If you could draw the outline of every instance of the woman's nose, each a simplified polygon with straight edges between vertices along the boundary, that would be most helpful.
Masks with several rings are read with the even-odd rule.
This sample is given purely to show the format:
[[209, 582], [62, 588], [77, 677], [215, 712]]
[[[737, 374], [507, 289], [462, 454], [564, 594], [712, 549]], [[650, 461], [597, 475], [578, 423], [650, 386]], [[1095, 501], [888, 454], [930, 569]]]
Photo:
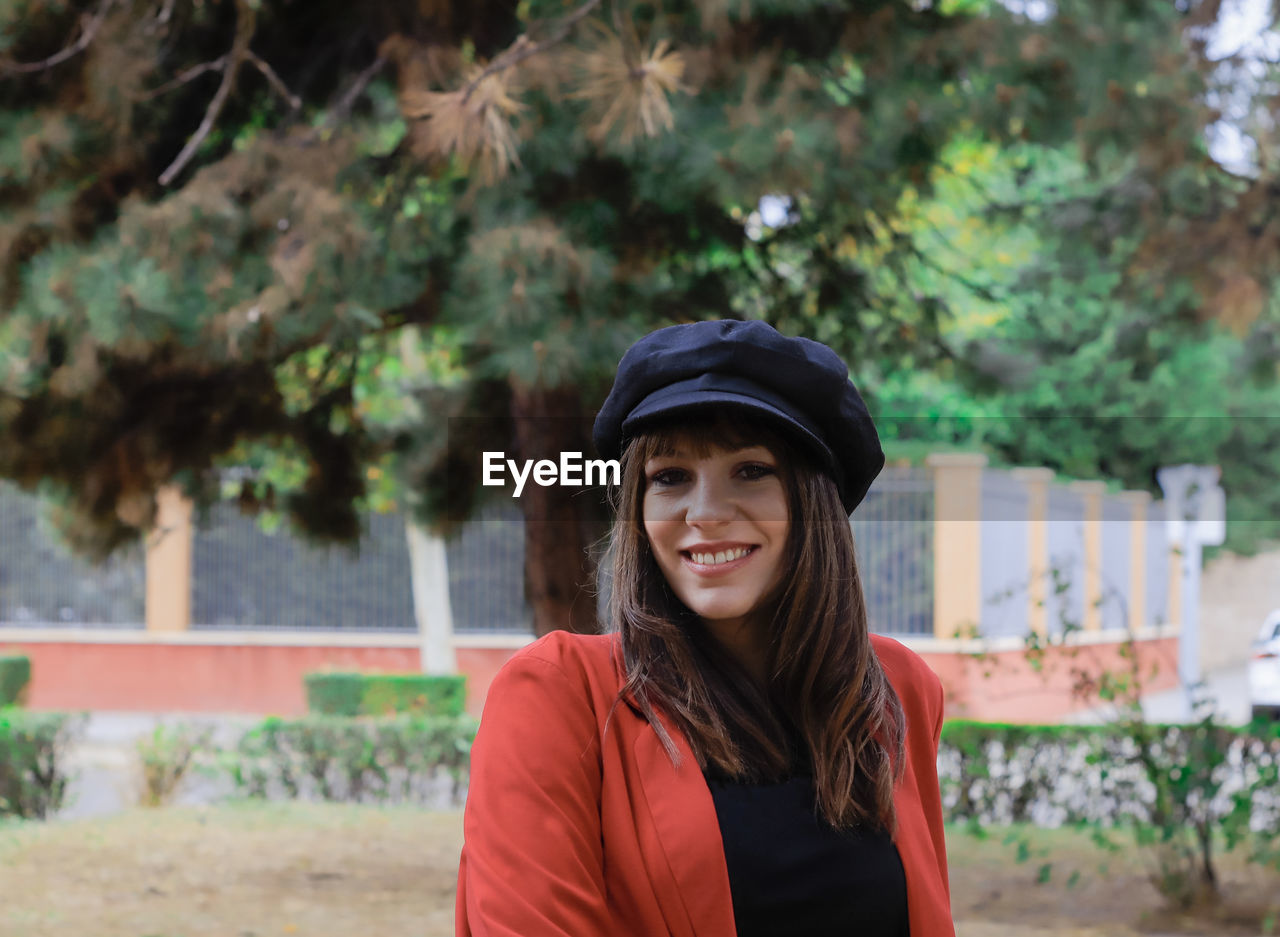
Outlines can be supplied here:
[[687, 523], [696, 525], [726, 522], [732, 519], [734, 506], [726, 487], [713, 480], [704, 478], [699, 480], [692, 486], [686, 517]]

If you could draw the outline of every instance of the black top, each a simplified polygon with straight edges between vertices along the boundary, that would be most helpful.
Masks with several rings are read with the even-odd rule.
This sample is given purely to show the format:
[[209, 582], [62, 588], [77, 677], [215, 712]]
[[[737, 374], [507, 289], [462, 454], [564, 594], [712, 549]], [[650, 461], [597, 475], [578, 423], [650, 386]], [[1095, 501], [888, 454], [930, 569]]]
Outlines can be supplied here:
[[723, 840], [738, 937], [851, 937], [908, 937], [905, 873], [896, 846], [884, 830], [836, 831], [815, 815], [812, 777], [801, 773], [779, 783], [751, 784], [724, 779], [708, 772], [707, 781], [714, 800]]

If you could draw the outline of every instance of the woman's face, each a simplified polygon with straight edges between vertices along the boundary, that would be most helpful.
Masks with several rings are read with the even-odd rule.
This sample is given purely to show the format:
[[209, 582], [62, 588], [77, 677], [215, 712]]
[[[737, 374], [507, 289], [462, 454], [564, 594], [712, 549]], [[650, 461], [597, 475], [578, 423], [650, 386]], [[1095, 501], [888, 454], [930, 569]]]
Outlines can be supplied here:
[[655, 456], [644, 464], [643, 524], [654, 556], [674, 594], [715, 632], [725, 635], [743, 627], [774, 591], [782, 578], [789, 523], [788, 497], [779, 473], [778, 458], [763, 445], [731, 450], [717, 448], [699, 457], [688, 443], [677, 443], [673, 455]]

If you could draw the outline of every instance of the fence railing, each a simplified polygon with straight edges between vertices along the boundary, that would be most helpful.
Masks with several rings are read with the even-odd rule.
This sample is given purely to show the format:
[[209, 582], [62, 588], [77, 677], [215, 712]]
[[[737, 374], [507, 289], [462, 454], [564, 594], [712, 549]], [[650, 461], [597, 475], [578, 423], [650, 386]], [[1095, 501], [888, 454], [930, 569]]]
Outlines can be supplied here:
[[877, 479], [851, 520], [871, 630], [881, 634], [932, 635], [934, 586], [933, 563], [934, 508], [932, 475], [928, 470], [908, 468], [886, 468]]
[[284, 528], [268, 534], [256, 522], [229, 505], [220, 505], [193, 535], [192, 629], [305, 629], [365, 631], [412, 631], [416, 628], [411, 587], [409, 559], [403, 517], [375, 514], [364, 518], [364, 535], [354, 546], [321, 546], [305, 542]]
[[143, 623], [146, 585], [145, 560], [142, 549], [125, 549], [100, 565], [90, 564], [69, 552], [49, 521], [49, 508], [37, 498], [7, 484], [0, 484], [0, 623], [30, 627], [141, 628]]
[[[971, 459], [951, 463], [960, 470], [954, 479], [942, 461], [929, 468], [886, 468], [851, 521], [872, 631], [903, 636], [949, 636], [939, 620], [972, 620], [984, 636], [1019, 636], [1038, 626], [1050, 633], [1091, 620], [1094, 627], [1144, 626], [1167, 620], [1170, 600], [1169, 547], [1164, 535], [1163, 507], [1132, 496], [1103, 495], [1101, 484], [1054, 485], [1045, 470], [994, 471]], [[305, 542], [285, 528], [270, 534], [229, 505], [216, 507], [190, 535], [190, 621], [179, 626], [202, 630], [224, 629], [413, 632], [416, 627], [405, 519], [396, 515], [370, 515], [361, 540], [352, 547], [322, 547]], [[47, 506], [8, 485], [0, 485], [0, 625], [140, 628], [146, 620], [147, 564], [142, 549], [127, 550], [98, 567], [70, 555], [46, 518]], [[446, 545], [450, 605], [455, 633], [528, 633], [532, 617], [524, 597], [524, 529], [517, 502], [487, 507]], [[957, 541], [947, 527], [954, 521], [970, 530]], [[954, 555], [956, 542], [965, 545], [960, 566]], [[939, 503], [956, 516], [939, 518]], [[957, 567], [969, 578], [956, 585]], [[956, 589], [971, 593], [954, 603]], [[951, 546], [939, 550], [939, 535]]]

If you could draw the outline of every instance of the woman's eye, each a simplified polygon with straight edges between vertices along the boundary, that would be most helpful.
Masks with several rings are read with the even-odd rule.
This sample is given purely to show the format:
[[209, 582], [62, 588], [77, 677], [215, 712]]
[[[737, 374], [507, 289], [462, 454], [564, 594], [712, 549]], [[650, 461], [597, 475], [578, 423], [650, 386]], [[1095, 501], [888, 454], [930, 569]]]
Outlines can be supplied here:
[[743, 466], [741, 470], [743, 477], [749, 480], [754, 480], [766, 477], [775, 473], [774, 467], [768, 465], [759, 463], [750, 463]]
[[650, 485], [662, 487], [677, 484], [684, 479], [684, 474], [681, 470], [672, 468], [660, 470], [651, 474], [648, 479]]

